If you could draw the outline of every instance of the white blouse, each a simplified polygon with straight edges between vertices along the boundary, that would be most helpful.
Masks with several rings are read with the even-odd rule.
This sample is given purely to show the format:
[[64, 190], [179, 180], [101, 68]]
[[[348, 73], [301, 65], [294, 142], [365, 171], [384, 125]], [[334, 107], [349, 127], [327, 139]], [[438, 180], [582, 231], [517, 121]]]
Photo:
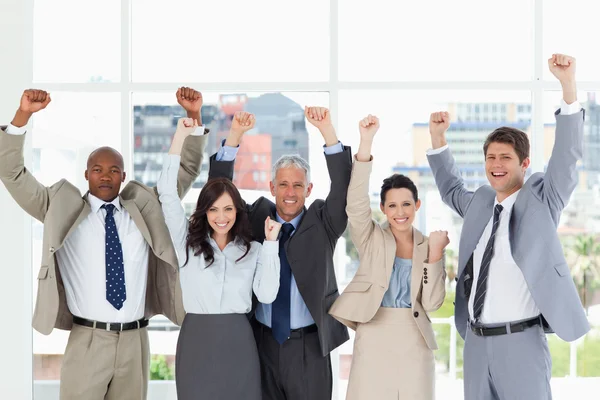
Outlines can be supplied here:
[[208, 238], [214, 250], [214, 262], [207, 267], [203, 254], [195, 256], [190, 248], [188, 264], [184, 265], [186, 258], [186, 240], [189, 222], [186, 216], [177, 192], [177, 178], [180, 162], [180, 155], [167, 155], [164, 160], [162, 172], [157, 187], [166, 223], [178, 257], [184, 307], [187, 313], [210, 314], [246, 313], [251, 310], [253, 290], [261, 303], [272, 303], [277, 296], [279, 285], [280, 266], [278, 241], [265, 241], [263, 245], [255, 241], [251, 242], [251, 248], [244, 258], [236, 262], [245, 252], [245, 247], [236, 244], [232, 241], [221, 251], [213, 239]]

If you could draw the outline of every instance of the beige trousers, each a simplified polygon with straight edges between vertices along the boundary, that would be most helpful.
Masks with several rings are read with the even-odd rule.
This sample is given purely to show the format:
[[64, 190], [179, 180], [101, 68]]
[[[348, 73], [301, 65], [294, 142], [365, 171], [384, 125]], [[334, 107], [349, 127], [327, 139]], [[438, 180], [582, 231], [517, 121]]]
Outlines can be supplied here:
[[60, 395], [60, 400], [146, 400], [149, 373], [149, 348], [147, 328], [137, 329], [120, 332], [113, 332], [74, 325], [69, 337], [63, 360], [61, 372]]
[[352, 363], [346, 400], [432, 400], [435, 396], [435, 369], [433, 352], [427, 345], [413, 318], [411, 309], [381, 307], [372, 320], [367, 323], [359, 325], [356, 332]]

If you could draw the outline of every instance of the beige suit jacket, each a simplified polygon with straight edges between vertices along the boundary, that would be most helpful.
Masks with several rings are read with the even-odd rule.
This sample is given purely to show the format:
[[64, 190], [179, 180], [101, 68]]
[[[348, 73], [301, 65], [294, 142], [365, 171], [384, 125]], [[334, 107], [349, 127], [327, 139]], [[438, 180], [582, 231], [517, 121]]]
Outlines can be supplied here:
[[[0, 179], [16, 202], [29, 214], [44, 224], [42, 259], [38, 275], [38, 286], [37, 299], [33, 319], [33, 327], [42, 334], [50, 334], [54, 328], [71, 330], [73, 317], [68, 308], [63, 283], [55, 254], [61, 248], [71, 232], [87, 217], [91, 210], [86, 198], [74, 185], [63, 179], [49, 187], [41, 185], [24, 166], [23, 151], [25, 135], [10, 135], [4, 132], [5, 126], [0, 128]], [[145, 317], [149, 318], [157, 314], [163, 314], [175, 324], [181, 324], [185, 315], [182, 300], [177, 258], [164, 219], [156, 190], [135, 181], [130, 181], [120, 192], [120, 203], [129, 213], [150, 247], [145, 312]], [[184, 146], [178, 180], [178, 189], [180, 197], [184, 196], [199, 174], [207, 136], [189, 136]]]
[[[335, 318], [355, 331], [359, 323], [368, 323], [379, 309], [390, 282], [396, 251], [396, 241], [387, 222], [380, 225], [373, 220], [369, 196], [369, 180], [372, 168], [372, 162], [361, 162], [354, 160], [348, 195], [346, 211], [348, 215], [351, 238], [359, 253], [360, 264], [357, 272], [342, 294], [334, 303], [329, 312]], [[443, 303], [445, 296], [445, 283], [446, 273], [443, 259], [433, 264], [428, 263], [428, 238], [416, 229], [413, 229], [414, 248], [411, 281], [411, 298], [413, 317], [429, 348], [433, 350], [438, 348], [428, 313], [437, 310]]]

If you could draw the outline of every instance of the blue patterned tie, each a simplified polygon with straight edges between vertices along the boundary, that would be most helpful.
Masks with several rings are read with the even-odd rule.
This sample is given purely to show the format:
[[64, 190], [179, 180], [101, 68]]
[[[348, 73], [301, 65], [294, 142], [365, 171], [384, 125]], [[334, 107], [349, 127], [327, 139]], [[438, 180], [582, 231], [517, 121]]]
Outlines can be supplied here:
[[290, 223], [284, 223], [282, 226], [282, 234], [279, 240], [280, 276], [280, 284], [278, 293], [276, 298], [272, 305], [272, 319], [271, 324], [273, 336], [278, 343], [282, 344], [290, 337], [290, 306], [291, 284], [292, 275], [291, 268], [288, 261], [284, 246], [294, 229], [294, 226]]
[[105, 253], [106, 275], [106, 298], [117, 310], [121, 309], [126, 298], [126, 294], [124, 270], [122, 247], [119, 238], [113, 213], [115, 208], [114, 204], [105, 204], [101, 207], [106, 210], [105, 227]]
[[497, 204], [494, 210], [492, 231], [483, 255], [477, 282], [475, 294], [475, 298], [473, 308], [474, 313], [473, 318], [475, 321], [479, 321], [483, 307], [487, 290], [487, 283], [490, 265], [494, 252], [494, 245], [496, 233], [499, 223], [500, 214], [503, 209], [503, 205]]

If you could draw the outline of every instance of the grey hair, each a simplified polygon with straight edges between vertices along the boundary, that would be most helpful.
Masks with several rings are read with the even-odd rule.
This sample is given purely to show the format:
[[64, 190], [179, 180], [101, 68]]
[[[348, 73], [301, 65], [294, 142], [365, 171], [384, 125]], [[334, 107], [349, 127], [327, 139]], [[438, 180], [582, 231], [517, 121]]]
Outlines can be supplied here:
[[275, 163], [272, 168], [272, 182], [275, 182], [275, 178], [278, 170], [282, 168], [286, 168], [293, 167], [305, 170], [306, 179], [307, 183], [310, 183], [310, 167], [307, 161], [298, 155], [283, 155]]

